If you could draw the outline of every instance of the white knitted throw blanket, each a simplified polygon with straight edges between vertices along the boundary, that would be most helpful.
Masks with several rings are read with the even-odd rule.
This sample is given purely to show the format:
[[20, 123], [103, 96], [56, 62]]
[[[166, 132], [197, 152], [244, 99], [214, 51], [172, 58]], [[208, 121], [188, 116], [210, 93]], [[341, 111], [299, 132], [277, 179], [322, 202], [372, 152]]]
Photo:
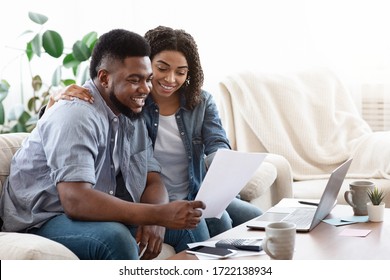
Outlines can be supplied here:
[[[390, 132], [372, 132], [368, 124], [362, 119], [350, 94], [334, 73], [326, 69], [311, 70], [297, 73], [281, 74], [252, 72], [248, 71], [229, 76], [220, 83], [223, 111], [234, 110], [234, 115], [231, 111], [221, 117], [225, 124], [234, 121], [223, 119], [230, 116], [242, 118], [248, 125], [247, 129], [251, 129], [256, 138], [252, 141], [260, 141], [268, 152], [282, 155], [291, 163], [294, 179], [300, 180], [325, 178], [340, 164], [352, 156], [353, 160], [347, 177], [374, 178], [390, 178]], [[235, 134], [246, 133], [235, 126]]]

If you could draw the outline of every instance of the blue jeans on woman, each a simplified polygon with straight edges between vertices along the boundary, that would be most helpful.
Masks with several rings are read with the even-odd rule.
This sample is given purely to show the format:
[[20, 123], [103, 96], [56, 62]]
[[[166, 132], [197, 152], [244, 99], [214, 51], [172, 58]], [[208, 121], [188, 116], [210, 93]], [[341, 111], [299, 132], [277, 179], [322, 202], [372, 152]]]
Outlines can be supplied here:
[[247, 202], [240, 199], [240, 198], [236, 197], [228, 206], [222, 215], [220, 219], [214, 218], [210, 218], [206, 219], [207, 224], [209, 231], [210, 236], [212, 237], [252, 219], [261, 215], [262, 211], [257, 207]]
[[[83, 221], [71, 220], [64, 213], [49, 220], [39, 228], [31, 230], [30, 232], [50, 239], [60, 243], [69, 249], [81, 259], [95, 260], [99, 259], [104, 260], [135, 260], [139, 259], [139, 248], [134, 237], [136, 233], [137, 227], [127, 226], [117, 222], [105, 222]], [[164, 242], [174, 247], [175, 251], [179, 252], [188, 248], [187, 244], [207, 240], [209, 237], [206, 222], [202, 219], [195, 230], [175, 230], [167, 229], [164, 238]]]

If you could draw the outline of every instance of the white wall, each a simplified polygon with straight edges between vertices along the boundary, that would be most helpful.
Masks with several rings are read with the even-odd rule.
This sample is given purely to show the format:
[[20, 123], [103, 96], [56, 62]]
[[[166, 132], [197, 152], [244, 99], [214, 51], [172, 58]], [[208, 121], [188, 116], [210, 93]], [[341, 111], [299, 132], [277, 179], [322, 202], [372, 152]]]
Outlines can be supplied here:
[[[113, 28], [125, 28], [143, 34], [149, 29], [161, 24], [184, 29], [193, 35], [198, 43], [205, 74], [205, 88], [211, 91], [217, 90], [217, 83], [225, 75], [243, 69], [282, 70], [291, 69], [313, 65], [324, 65], [330, 67], [352, 81], [381, 83], [390, 79], [390, 36], [388, 30], [390, 23], [386, 0], [216, 0], [195, 1], [175, 0], [151, 0], [147, 1], [133, 0], [86, 1], [72, 0], [65, 1], [55, 0], [12, 0], [3, 8], [0, 20], [1, 31], [0, 40], [0, 79], [7, 79], [12, 85], [11, 95], [15, 98], [8, 97], [7, 102], [18, 102], [20, 93], [19, 76], [17, 52], [10, 48], [18, 45], [17, 35], [34, 26], [27, 18], [28, 11], [41, 13], [50, 17], [46, 27], [59, 31], [64, 37], [64, 42], [70, 44], [90, 31], [96, 31], [101, 34]], [[42, 67], [51, 73], [50, 63], [33, 67]]]

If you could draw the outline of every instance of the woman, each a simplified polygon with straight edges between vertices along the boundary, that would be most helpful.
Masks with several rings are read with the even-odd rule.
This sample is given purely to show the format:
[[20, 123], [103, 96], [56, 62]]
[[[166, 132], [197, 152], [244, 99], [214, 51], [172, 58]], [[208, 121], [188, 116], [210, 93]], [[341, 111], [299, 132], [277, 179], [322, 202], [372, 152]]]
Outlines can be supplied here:
[[[149, 31], [144, 35], [151, 47], [151, 57], [153, 76], [152, 84], [153, 88], [146, 101], [143, 112], [150, 136], [153, 142], [155, 156], [162, 166], [162, 175], [171, 200], [183, 199], [194, 200], [206, 172], [206, 165], [210, 164], [215, 153], [219, 149], [230, 149], [230, 145], [218, 114], [216, 105], [211, 94], [202, 90], [203, 80], [203, 72], [199, 57], [197, 45], [192, 36], [183, 30], [177, 30], [167, 27], [160, 26]], [[262, 211], [250, 203], [235, 198], [228, 207], [220, 219], [214, 218], [206, 220], [210, 236], [213, 236], [260, 215]], [[83, 88], [72, 85], [60, 98], [78, 97], [93, 102], [87, 92]], [[195, 239], [201, 241], [208, 238], [201, 223], [194, 232]]]

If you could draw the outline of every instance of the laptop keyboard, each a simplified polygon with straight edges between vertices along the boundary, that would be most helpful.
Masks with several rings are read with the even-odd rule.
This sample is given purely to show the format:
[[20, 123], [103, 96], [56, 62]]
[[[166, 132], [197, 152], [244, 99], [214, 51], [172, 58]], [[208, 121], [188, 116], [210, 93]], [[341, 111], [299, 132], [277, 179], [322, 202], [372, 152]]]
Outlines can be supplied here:
[[310, 225], [313, 219], [316, 210], [314, 207], [313, 209], [309, 208], [298, 208], [295, 210], [282, 221], [291, 222], [295, 224], [296, 224], [297, 228], [305, 227], [306, 226]]

